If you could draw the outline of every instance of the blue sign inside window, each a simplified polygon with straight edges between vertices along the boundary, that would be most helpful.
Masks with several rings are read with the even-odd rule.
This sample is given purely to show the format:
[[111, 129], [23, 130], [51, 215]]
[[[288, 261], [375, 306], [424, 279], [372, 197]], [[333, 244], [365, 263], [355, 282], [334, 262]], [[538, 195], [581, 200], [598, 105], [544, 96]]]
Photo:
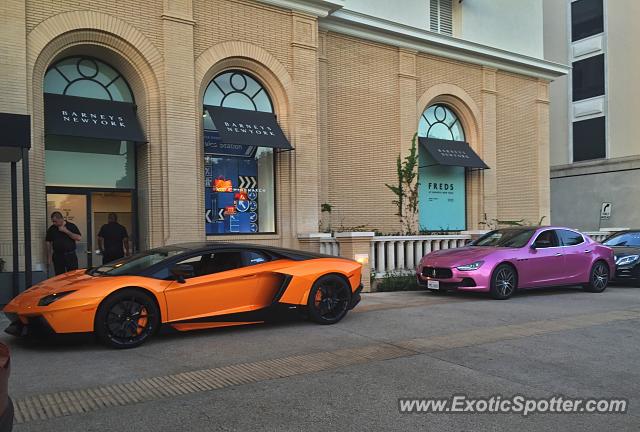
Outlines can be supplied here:
[[[251, 233], [257, 231], [257, 222], [259, 218], [259, 210], [257, 201], [258, 179], [257, 159], [252, 158], [222, 157], [213, 157], [205, 155], [205, 187], [206, 235], [212, 235], [230, 233]], [[246, 186], [256, 186], [251, 189]]]
[[466, 211], [465, 168], [439, 165], [435, 164], [435, 160], [422, 149], [418, 152], [420, 157], [419, 180], [419, 220], [420, 230], [435, 231], [461, 231], [466, 229]]

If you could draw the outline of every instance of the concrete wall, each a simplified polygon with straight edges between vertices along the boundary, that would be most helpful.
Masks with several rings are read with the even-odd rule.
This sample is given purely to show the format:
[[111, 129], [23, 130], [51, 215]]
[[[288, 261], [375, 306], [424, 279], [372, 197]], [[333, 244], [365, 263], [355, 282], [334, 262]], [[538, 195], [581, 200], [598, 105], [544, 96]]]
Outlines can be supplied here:
[[[458, 0], [453, 0], [453, 10], [454, 35], [463, 39], [539, 58], [543, 58], [542, 0], [475, 0], [458, 3]], [[386, 0], [345, 0], [344, 9], [355, 11], [418, 28], [429, 30], [429, 0], [403, 0], [399, 8], [399, 2]]]
[[[571, 159], [571, 147], [569, 143], [569, 101], [568, 94], [569, 76], [567, 75], [554, 80], [550, 85], [550, 166], [568, 164]], [[543, 4], [544, 16], [544, 59], [564, 64], [568, 64], [569, 52], [568, 42], [569, 38], [567, 22], [568, 18], [568, 6], [566, 2], [555, 0], [544, 0]]]
[[640, 82], [637, 78], [640, 67], [640, 55], [637, 44], [640, 39], [640, 27], [638, 23], [640, 16], [640, 2], [632, 0], [605, 0], [607, 23], [605, 27], [607, 32], [606, 64], [608, 77], [608, 123], [609, 157], [613, 158], [636, 155], [640, 155], [640, 123], [637, 118], [640, 111]]
[[397, 2], [386, 0], [344, 0], [344, 9], [350, 10], [410, 26], [429, 30], [429, 1], [403, 0], [400, 8]]
[[612, 202], [612, 214], [610, 220], [602, 220], [602, 227], [617, 227], [640, 228], [640, 199], [638, 199], [638, 185], [640, 185], [640, 168], [632, 171], [610, 172], [571, 177], [551, 179], [551, 220], [554, 225], [564, 225], [584, 230], [598, 230], [600, 210], [602, 202]]
[[[543, 9], [541, 0], [473, 0], [461, 2], [461, 31], [458, 35], [463, 39], [543, 59]], [[556, 0], [559, 4], [560, 0]]]

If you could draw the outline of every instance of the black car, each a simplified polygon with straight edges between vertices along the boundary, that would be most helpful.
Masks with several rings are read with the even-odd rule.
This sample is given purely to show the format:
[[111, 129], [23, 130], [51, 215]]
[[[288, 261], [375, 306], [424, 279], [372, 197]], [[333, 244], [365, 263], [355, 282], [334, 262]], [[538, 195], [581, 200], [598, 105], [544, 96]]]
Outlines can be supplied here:
[[634, 280], [640, 282], [640, 230], [628, 230], [618, 232], [612, 235], [605, 240], [603, 244], [612, 248], [614, 251], [616, 266], [615, 280], [621, 281], [626, 280]]

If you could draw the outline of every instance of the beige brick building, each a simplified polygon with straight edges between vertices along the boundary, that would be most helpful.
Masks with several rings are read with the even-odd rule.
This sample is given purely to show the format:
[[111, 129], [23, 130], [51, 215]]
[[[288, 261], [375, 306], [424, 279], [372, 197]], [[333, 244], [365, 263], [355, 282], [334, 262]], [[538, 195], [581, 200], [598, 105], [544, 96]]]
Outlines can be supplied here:
[[[159, 0], [139, 1], [7, 0], [0, 4], [0, 112], [30, 115], [31, 122], [30, 179], [34, 270], [45, 270], [44, 238], [50, 208], [61, 194], [82, 194], [93, 208], [80, 217], [93, 242], [85, 247], [95, 251], [95, 237], [102, 215], [115, 210], [126, 216], [138, 249], [185, 241], [212, 239], [260, 242], [298, 248], [298, 236], [319, 231], [322, 204], [330, 203], [332, 228], [364, 226], [386, 232], [400, 231], [391, 193], [384, 185], [396, 182], [396, 156], [406, 154], [424, 110], [441, 103], [457, 116], [467, 143], [491, 169], [464, 173], [465, 229], [477, 229], [481, 220], [524, 218], [532, 222], [549, 216], [549, 135], [548, 82], [565, 73], [567, 68], [541, 59], [543, 53], [495, 44], [483, 34], [475, 38], [472, 29], [482, 27], [476, 5], [453, 1], [451, 30], [430, 31], [427, 1], [424, 6], [424, 29], [369, 9], [368, 2], [306, 0]], [[129, 148], [128, 169], [134, 182], [124, 188], [55, 181], [62, 173], [53, 172], [55, 151], [60, 151], [46, 132], [44, 95], [51, 84], [46, 74], [55, 66], [63, 69], [65, 58], [104, 62], [128, 84], [146, 142]], [[274, 170], [268, 187], [274, 198], [261, 200], [260, 224], [248, 224], [255, 233], [231, 228], [227, 219], [209, 222], [222, 207], [212, 208], [205, 190], [213, 174], [206, 172], [204, 143], [207, 111], [203, 109], [211, 82], [231, 70], [253, 78], [268, 96], [271, 109], [294, 151], [273, 152]], [[1, 163], [0, 172], [0, 257], [11, 263], [9, 164]], [[526, 9], [504, 9], [524, 20], [533, 19]], [[515, 43], [496, 26], [496, 41]], [[86, 62], [76, 68], [85, 76], [92, 67]], [[221, 223], [214, 235], [206, 225]], [[98, 196], [111, 200], [102, 209]]]

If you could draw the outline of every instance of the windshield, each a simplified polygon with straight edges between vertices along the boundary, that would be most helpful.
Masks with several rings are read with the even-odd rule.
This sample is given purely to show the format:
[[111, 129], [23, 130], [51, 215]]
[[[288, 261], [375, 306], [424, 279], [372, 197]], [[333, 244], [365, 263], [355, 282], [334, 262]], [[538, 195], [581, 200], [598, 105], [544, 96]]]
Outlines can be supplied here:
[[503, 229], [499, 230], [491, 231], [470, 244], [473, 246], [483, 246], [504, 247], [517, 248], [524, 247], [528, 242], [535, 230], [531, 229]]
[[163, 248], [151, 250], [120, 259], [105, 265], [99, 266], [88, 271], [89, 275], [103, 275], [116, 276], [137, 274], [166, 259], [176, 255], [184, 253], [185, 249], [172, 248], [172, 249]]
[[603, 244], [607, 246], [621, 246], [640, 247], [640, 232], [629, 232], [615, 235], [607, 239]]

